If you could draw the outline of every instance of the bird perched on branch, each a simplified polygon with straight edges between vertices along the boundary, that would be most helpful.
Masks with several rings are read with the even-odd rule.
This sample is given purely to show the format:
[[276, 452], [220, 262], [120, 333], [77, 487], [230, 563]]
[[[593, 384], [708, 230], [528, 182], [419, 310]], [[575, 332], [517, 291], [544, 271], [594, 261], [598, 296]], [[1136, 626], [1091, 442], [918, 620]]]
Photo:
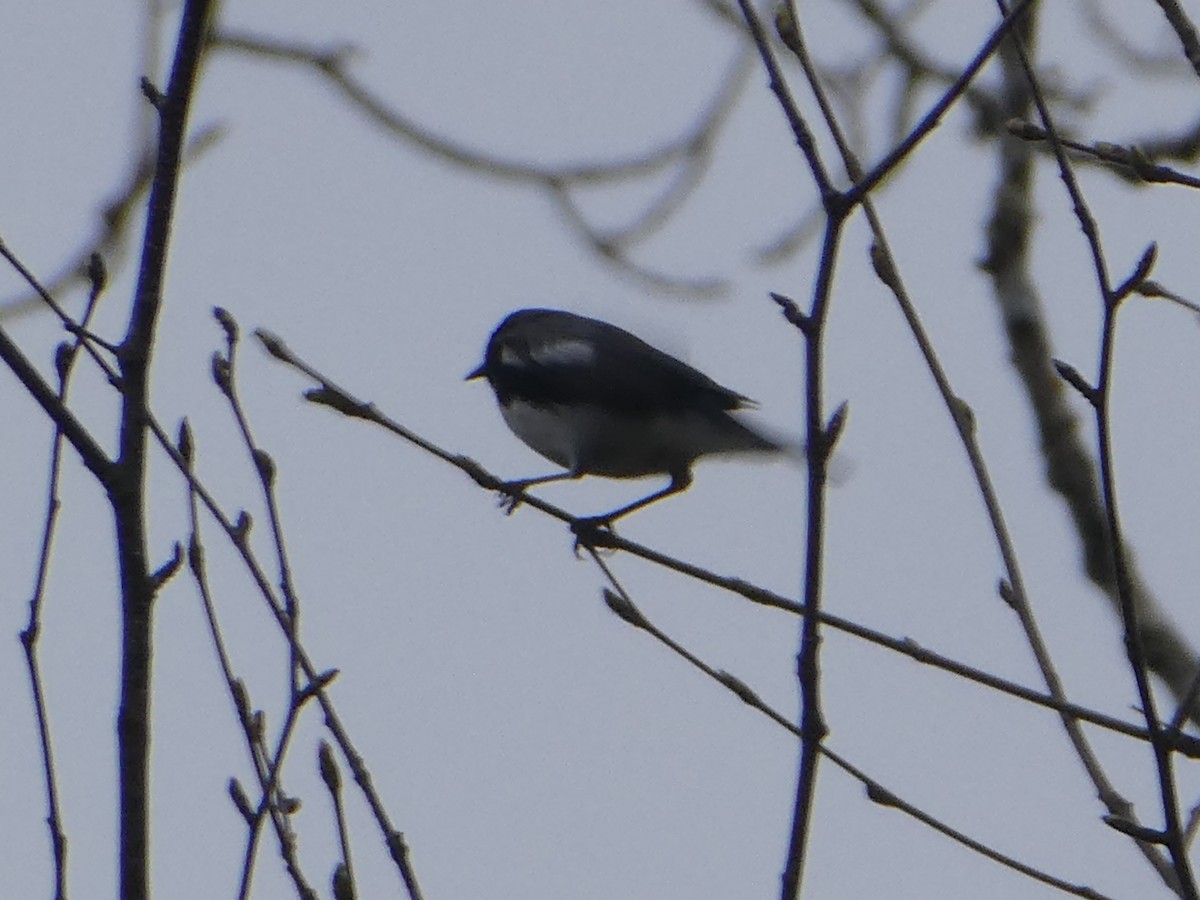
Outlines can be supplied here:
[[521, 492], [533, 485], [591, 475], [622, 479], [664, 474], [670, 477], [669, 485], [633, 503], [584, 520], [597, 526], [609, 526], [619, 518], [687, 488], [692, 482], [691, 466], [701, 456], [737, 453], [803, 453], [783, 442], [763, 435], [737, 419], [732, 413], [754, 402], [622, 329], [602, 321], [560, 310], [524, 309], [509, 314], [490, 335], [482, 362], [466, 379], [486, 378], [493, 390], [502, 415], [510, 430], [533, 450], [566, 470], [555, 474], [507, 482], [503, 488], [515, 509]]

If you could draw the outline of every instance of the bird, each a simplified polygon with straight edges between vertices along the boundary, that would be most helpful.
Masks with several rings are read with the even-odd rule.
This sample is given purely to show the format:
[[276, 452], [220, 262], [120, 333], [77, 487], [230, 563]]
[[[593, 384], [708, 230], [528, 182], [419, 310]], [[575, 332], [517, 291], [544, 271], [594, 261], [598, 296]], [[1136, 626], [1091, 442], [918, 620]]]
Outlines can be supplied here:
[[611, 529], [615, 520], [688, 488], [693, 481], [692, 466], [700, 457], [735, 453], [778, 454], [795, 449], [739, 420], [733, 413], [756, 405], [753, 401], [623, 329], [603, 321], [563, 310], [532, 308], [514, 311], [504, 318], [489, 336], [482, 361], [465, 380], [487, 379], [505, 422], [513, 433], [538, 454], [563, 468], [563, 472], [502, 483], [509, 513], [520, 503], [520, 494], [531, 486], [592, 475], [621, 480], [666, 474], [669, 484], [638, 500], [604, 514], [580, 519], [583, 524]]

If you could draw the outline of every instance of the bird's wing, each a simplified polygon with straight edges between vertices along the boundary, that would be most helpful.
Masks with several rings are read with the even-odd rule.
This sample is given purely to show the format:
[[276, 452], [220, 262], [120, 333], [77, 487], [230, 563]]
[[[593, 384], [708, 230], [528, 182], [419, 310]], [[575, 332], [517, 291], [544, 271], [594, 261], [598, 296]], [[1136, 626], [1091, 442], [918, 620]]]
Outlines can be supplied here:
[[748, 398], [723, 386], [696, 369], [663, 352], [622, 329], [600, 321], [554, 312], [553, 332], [558, 335], [554, 341], [517, 342], [501, 350], [502, 363], [507, 353], [526, 388], [534, 387], [537, 393], [549, 399], [589, 403], [632, 413], [684, 409], [732, 410], [754, 404]]

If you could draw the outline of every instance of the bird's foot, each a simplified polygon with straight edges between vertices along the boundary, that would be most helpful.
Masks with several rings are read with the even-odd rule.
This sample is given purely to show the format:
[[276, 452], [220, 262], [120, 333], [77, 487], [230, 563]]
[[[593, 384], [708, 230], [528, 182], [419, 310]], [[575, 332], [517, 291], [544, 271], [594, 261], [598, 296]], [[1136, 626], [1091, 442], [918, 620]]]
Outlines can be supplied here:
[[515, 480], [501, 483], [496, 489], [499, 496], [498, 507], [504, 510], [506, 515], [511, 515], [523, 501], [524, 493], [530, 482], [523, 480]]
[[612, 539], [616, 537], [616, 533], [612, 526], [612, 518], [603, 516], [581, 517], [573, 520], [570, 525], [570, 529], [575, 536], [574, 551], [577, 558], [581, 547], [592, 549], [610, 549], [614, 547]]

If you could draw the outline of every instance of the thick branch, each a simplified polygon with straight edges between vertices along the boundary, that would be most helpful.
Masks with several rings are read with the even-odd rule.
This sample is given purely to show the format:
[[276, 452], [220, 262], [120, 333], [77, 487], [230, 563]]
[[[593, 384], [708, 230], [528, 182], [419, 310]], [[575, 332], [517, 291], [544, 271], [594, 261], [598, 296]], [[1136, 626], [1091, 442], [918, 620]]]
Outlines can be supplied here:
[[117, 723], [120, 788], [120, 895], [123, 900], [142, 900], [149, 896], [148, 793], [150, 719], [151, 608], [155, 587], [147, 563], [145, 501], [148, 375], [159, 311], [169, 236], [189, 106], [199, 68], [210, 11], [209, 0], [191, 0], [185, 5], [168, 90], [163, 96], [144, 82], [144, 90], [159, 112], [159, 143], [143, 241], [142, 262], [128, 329], [120, 350], [122, 405], [119, 454], [110, 494], [114, 512], [123, 607], [121, 697]]

